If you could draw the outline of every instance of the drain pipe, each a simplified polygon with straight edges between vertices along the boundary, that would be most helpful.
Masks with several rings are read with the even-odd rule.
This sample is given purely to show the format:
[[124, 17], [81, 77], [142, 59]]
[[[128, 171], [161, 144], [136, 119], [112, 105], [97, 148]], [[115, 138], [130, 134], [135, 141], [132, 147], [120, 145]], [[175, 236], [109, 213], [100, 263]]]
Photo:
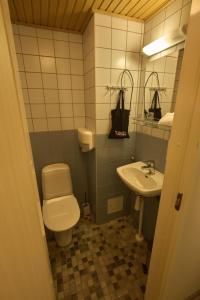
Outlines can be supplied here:
[[144, 238], [142, 232], [143, 219], [144, 205], [144, 199], [141, 195], [137, 195], [136, 198], [135, 203], [135, 207], [134, 207], [136, 211], [139, 211], [139, 224], [138, 231], [135, 236], [136, 240], [136, 241], [140, 242], [143, 241]]

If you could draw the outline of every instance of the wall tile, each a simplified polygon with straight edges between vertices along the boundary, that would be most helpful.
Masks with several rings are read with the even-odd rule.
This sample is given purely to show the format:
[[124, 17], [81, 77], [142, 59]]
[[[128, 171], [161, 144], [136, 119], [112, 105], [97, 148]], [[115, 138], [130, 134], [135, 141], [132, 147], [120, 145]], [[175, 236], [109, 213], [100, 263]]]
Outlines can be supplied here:
[[70, 90], [59, 90], [59, 95], [60, 103], [72, 103], [72, 91]]
[[81, 34], [77, 34], [69, 33], [69, 38], [70, 42], [82, 43], [82, 35]]
[[134, 33], [130, 32], [128, 32], [127, 35], [127, 51], [136, 52], [140, 52], [141, 50], [141, 35], [139, 34]]
[[73, 99], [73, 103], [84, 103], [84, 91], [80, 90], [74, 90], [72, 91]]
[[43, 89], [31, 89], [29, 88], [28, 90], [30, 102], [31, 104], [38, 103], [44, 103], [44, 98]]
[[85, 117], [75, 117], [74, 120], [74, 125], [75, 129], [82, 128], [86, 127], [85, 126]]
[[96, 26], [95, 29], [95, 45], [96, 47], [111, 48], [111, 28], [102, 27], [100, 26]]
[[95, 14], [94, 21], [95, 19], [95, 25], [99, 25], [109, 27], [111, 27], [111, 16], [103, 15], [105, 14]]
[[47, 73], [56, 73], [55, 60], [55, 58], [51, 57], [40, 57], [41, 67], [41, 71]]
[[96, 86], [106, 86], [110, 84], [110, 71], [109, 69], [97, 68], [96, 69]]
[[73, 118], [61, 118], [61, 125], [63, 130], [70, 130], [74, 129], [74, 123]]
[[46, 116], [45, 105], [43, 104], [31, 104], [31, 109], [32, 117], [35, 118], [45, 118]]
[[76, 117], [84, 117], [85, 115], [85, 105], [83, 104], [75, 104], [73, 105], [74, 115]]
[[56, 74], [42, 74], [43, 84], [44, 88], [47, 89], [57, 89], [57, 87], [58, 89], [57, 78]]
[[69, 56], [69, 43], [64, 41], [57, 41], [56, 39], [55, 44], [55, 56], [57, 57], [64, 58], [68, 58]]
[[29, 103], [29, 98], [28, 89], [22, 89], [23, 96], [24, 102], [25, 103]]
[[33, 37], [21, 36], [20, 41], [21, 39], [21, 43], [22, 51], [24, 54], [28, 54], [37, 55], [38, 53], [37, 39]]
[[59, 117], [60, 115], [60, 109], [59, 104], [46, 104], [46, 110], [47, 118]]
[[43, 38], [52, 39], [53, 37], [52, 30], [49, 30], [41, 28], [37, 28], [36, 31], [38, 37]]
[[49, 131], [48, 130], [47, 123], [47, 119], [33, 119], [33, 127], [35, 132]]
[[98, 67], [110, 68], [111, 64], [111, 50], [109, 49], [96, 48], [95, 53], [95, 66]]
[[82, 59], [83, 57], [82, 44], [74, 43], [70, 42], [70, 58], [75, 59]]
[[128, 20], [128, 31], [138, 33], [143, 33], [143, 29], [144, 25], [142, 22], [132, 21]]
[[71, 74], [83, 75], [83, 61], [81, 60], [71, 60]]
[[59, 92], [56, 88], [55, 90], [51, 89], [44, 89], [44, 95], [45, 103], [59, 103], [59, 97], [58, 92]]
[[48, 118], [48, 128], [51, 132], [51, 130], [54, 131], [61, 130], [61, 119], [59, 118]]
[[18, 67], [19, 71], [24, 71], [24, 66], [23, 55], [21, 54], [17, 54]]
[[39, 50], [39, 54], [45, 56], [54, 56], [54, 49], [53, 40], [43, 39], [39, 38], [38, 41]]
[[60, 104], [60, 107], [61, 117], [71, 117], [72, 119], [73, 115], [73, 108], [72, 104]]
[[28, 36], [32, 37], [30, 36], [35, 37], [36, 35], [36, 29], [34, 27], [28, 26], [19, 25], [18, 28], [20, 36], [21, 35]]
[[125, 69], [125, 52], [123, 51], [112, 50], [112, 68], [121, 69]]
[[117, 17], [112, 17], [112, 28], [118, 29], [126, 31], [127, 29], [127, 21], [128, 20]]
[[53, 36], [54, 40], [68, 41], [69, 39], [69, 33], [60, 31], [53, 31]]
[[68, 59], [60, 58], [56, 58], [56, 63], [57, 73], [62, 74], [70, 74], [70, 60]]
[[120, 30], [112, 29], [112, 49], [122, 50], [126, 50], [126, 43], [127, 39], [126, 41], [127, 32], [125, 31]]
[[71, 77], [68, 75], [59, 74], [57, 75], [58, 83], [58, 88], [61, 89], [70, 89], [71, 87]]
[[83, 90], [84, 88], [84, 83], [83, 76], [73, 75], [71, 76], [72, 80], [72, 89], [78, 89], [76, 88]]
[[16, 53], [21, 53], [22, 52], [21, 45], [20, 37], [17, 35], [14, 36], [15, 47]]
[[24, 65], [25, 67], [25, 71], [30, 72], [41, 72], [39, 56], [27, 55], [23, 55]]
[[27, 83], [28, 88], [42, 88], [42, 80], [41, 73], [26, 73], [26, 77]]

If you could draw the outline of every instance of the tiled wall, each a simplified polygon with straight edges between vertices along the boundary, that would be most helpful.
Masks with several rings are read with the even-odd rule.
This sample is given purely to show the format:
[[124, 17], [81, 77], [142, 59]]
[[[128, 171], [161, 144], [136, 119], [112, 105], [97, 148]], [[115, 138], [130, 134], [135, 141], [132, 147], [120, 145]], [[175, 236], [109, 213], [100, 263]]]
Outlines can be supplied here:
[[78, 127], [85, 127], [84, 83], [83, 74], [83, 60], [82, 35], [36, 28], [32, 27], [17, 25], [13, 25], [14, 36], [23, 92], [29, 128], [31, 132], [51, 131], [60, 130], [71, 130]]
[[[125, 68], [129, 69], [133, 76], [135, 84], [132, 102], [132, 109], [130, 115], [130, 121], [129, 132], [134, 130], [131, 120], [136, 113], [139, 81], [141, 62], [141, 58], [140, 53], [143, 40], [143, 23], [123, 19], [100, 14], [94, 14], [95, 38], [95, 81], [96, 103], [96, 134], [108, 134], [110, 127], [110, 113], [111, 109], [115, 108], [117, 99], [118, 91], [112, 90], [107, 90], [107, 86], [120, 86], [120, 75]], [[127, 87], [125, 107], [129, 109], [131, 85], [127, 77], [126, 77], [124, 85]]]

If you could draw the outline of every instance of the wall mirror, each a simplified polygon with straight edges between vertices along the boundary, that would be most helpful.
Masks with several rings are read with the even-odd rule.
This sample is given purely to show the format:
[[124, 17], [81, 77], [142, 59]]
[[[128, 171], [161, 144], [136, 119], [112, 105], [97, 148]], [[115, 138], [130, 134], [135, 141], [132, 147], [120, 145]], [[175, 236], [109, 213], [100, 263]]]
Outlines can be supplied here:
[[147, 126], [158, 127], [164, 130], [170, 130], [171, 126], [160, 125], [155, 121], [147, 115], [144, 114], [144, 110], [149, 111], [155, 91], [157, 90], [159, 94], [160, 104], [162, 116], [163, 116], [167, 113], [171, 113], [174, 112], [176, 101], [177, 92], [180, 76], [182, 62], [184, 51], [183, 45], [178, 47], [174, 47], [173, 49], [169, 49], [166, 53], [161, 53], [149, 59], [150, 58], [143, 57], [141, 74], [140, 83], [140, 91], [138, 99], [137, 111], [137, 115], [135, 121], [141, 125]]

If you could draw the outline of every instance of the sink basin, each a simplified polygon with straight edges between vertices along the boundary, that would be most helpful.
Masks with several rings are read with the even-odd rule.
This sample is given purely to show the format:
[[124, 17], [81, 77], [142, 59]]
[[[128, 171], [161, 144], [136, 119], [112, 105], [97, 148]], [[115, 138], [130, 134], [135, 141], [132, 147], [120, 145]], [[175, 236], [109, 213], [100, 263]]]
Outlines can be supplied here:
[[163, 183], [164, 175], [156, 170], [154, 175], [147, 175], [148, 171], [147, 169], [142, 169], [141, 167], [145, 165], [143, 162], [136, 162], [134, 163], [128, 164], [117, 168], [117, 172], [122, 181], [133, 191], [137, 194], [141, 195], [145, 197], [151, 197], [160, 195]]

